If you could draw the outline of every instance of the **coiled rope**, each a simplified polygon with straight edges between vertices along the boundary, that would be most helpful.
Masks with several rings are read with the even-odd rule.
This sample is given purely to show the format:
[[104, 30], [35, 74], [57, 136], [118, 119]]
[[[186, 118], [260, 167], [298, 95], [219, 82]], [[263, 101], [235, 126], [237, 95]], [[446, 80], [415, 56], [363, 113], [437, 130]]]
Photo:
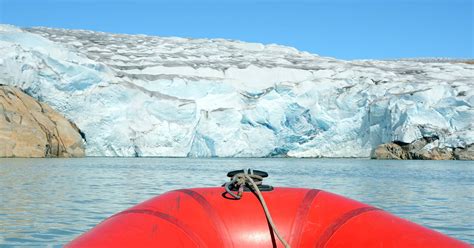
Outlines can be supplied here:
[[[253, 170], [249, 169], [248, 168], [249, 174], [245, 168], [243, 173], [238, 173], [232, 177], [232, 179], [224, 185], [227, 193], [236, 199], [241, 199], [242, 195], [243, 195], [244, 187], [246, 184], [251, 186], [258, 197], [261, 204], [264, 210], [267, 219], [272, 229], [277, 237], [284, 246], [286, 248], [290, 248], [290, 246], [281, 235], [277, 229], [273, 221], [265, 201], [257, 185], [261, 185], [263, 178], [260, 176], [253, 173]], [[232, 186], [239, 189], [237, 195], [229, 188]]]

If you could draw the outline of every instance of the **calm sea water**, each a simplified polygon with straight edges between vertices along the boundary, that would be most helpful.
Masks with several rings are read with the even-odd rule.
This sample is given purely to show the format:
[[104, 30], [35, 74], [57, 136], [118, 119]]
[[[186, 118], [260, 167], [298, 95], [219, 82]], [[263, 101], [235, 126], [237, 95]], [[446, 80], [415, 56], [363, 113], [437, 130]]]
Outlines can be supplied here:
[[219, 186], [226, 180], [225, 175], [227, 171], [249, 167], [268, 171], [270, 176], [266, 181], [270, 185], [318, 188], [344, 195], [384, 209], [395, 214], [464, 241], [474, 243], [474, 162], [446, 161], [388, 161], [345, 159], [190, 159], [168, 158], [85, 158], [83, 159], [0, 159], [0, 247], [19, 246], [60, 246], [92, 227], [105, 218], [151, 197], [173, 189], [208, 186]]

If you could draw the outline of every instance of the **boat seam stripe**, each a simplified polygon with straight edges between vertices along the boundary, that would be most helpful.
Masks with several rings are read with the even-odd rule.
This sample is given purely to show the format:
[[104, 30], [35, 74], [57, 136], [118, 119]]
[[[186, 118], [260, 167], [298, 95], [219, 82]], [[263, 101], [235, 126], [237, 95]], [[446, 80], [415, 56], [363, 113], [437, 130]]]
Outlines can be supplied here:
[[320, 191], [321, 190], [313, 189], [308, 191], [300, 204], [294, 219], [291, 230], [289, 238], [289, 243], [290, 243], [292, 247], [299, 247], [299, 243], [302, 235], [301, 231], [305, 223], [305, 221], [310, 210], [314, 199], [317, 196]]
[[358, 208], [345, 213], [337, 219], [327, 228], [326, 229], [319, 239], [315, 246], [317, 248], [323, 248], [337, 230], [344, 224], [353, 218], [358, 216], [364, 213], [372, 211], [378, 211], [382, 210], [374, 207], [361, 207], [363, 208]]
[[210, 218], [211, 220], [214, 224], [219, 235], [217, 236], [221, 237], [221, 239], [226, 247], [234, 247], [233, 240], [232, 240], [230, 235], [228, 229], [222, 219], [217, 213], [216, 211], [204, 196], [193, 190], [186, 189], [182, 189], [177, 191], [188, 195], [198, 202]]
[[132, 210], [127, 210], [119, 213], [113, 216], [114, 217], [119, 216], [117, 215], [132, 214], [141, 214], [153, 216], [170, 223], [174, 225], [180, 229], [185, 233], [186, 233], [189, 238], [196, 244], [200, 247], [207, 247], [207, 246], [201, 238], [194, 232], [192, 228], [191, 228], [182, 221], [168, 214], [157, 211], [146, 209], [130, 209]]

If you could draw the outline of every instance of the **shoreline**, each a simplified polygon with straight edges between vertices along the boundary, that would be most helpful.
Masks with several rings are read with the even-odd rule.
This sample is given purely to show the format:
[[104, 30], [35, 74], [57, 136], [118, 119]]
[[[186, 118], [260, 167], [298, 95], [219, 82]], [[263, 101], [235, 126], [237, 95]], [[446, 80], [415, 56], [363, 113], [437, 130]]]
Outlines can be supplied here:
[[82, 157], [0, 157], [0, 159], [52, 159], [56, 160], [67, 159], [85, 159], [89, 158], [108, 159], [172, 159], [179, 159], [202, 160], [206, 160], [211, 159], [215, 160], [234, 159], [269, 159], [300, 160], [298, 159], [309, 160], [313, 159], [316, 160], [344, 160], [348, 159], [359, 160], [368, 160], [391, 161], [474, 161], [474, 160], [452, 159], [448, 160], [448, 159], [441, 160], [431, 159], [380, 159], [368, 157], [186, 157], [164, 156], [141, 156], [137, 157], [133, 156], [84, 156]]

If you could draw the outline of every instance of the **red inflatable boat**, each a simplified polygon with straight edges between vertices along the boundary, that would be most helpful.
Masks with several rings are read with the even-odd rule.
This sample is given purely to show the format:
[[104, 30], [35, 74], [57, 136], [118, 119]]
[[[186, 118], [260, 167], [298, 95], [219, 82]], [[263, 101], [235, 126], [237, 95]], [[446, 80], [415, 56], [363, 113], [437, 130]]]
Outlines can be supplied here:
[[[158, 196], [110, 217], [91, 230], [69, 243], [66, 247], [247, 247], [285, 247], [277, 237], [257, 195], [250, 185], [235, 188], [235, 179], [228, 189], [241, 192], [230, 194], [225, 190], [229, 184], [224, 187], [185, 189], [173, 191]], [[314, 189], [273, 187], [260, 184], [259, 188], [273, 220], [274, 226], [291, 247], [451, 247], [471, 247], [471, 245], [395, 216], [380, 209], [331, 193]], [[239, 171], [229, 172], [231, 177]]]

